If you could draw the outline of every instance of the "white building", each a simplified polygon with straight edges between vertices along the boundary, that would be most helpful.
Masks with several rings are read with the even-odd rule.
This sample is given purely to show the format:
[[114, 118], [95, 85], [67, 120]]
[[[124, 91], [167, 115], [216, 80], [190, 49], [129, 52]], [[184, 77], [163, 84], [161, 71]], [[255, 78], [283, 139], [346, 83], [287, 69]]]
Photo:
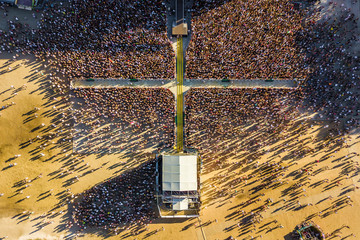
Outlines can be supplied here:
[[157, 181], [158, 203], [161, 218], [162, 217], [197, 217], [200, 203], [199, 175], [200, 164], [198, 155], [196, 152], [186, 153], [180, 153], [164, 152], [159, 156]]

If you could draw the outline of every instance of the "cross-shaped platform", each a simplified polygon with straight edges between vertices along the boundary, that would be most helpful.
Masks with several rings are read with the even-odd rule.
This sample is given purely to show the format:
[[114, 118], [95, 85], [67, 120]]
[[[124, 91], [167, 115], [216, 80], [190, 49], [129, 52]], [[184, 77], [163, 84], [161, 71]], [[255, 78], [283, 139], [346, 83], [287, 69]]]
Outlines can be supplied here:
[[[88, 79], [79, 79], [71, 81], [71, 88], [110, 88], [114, 87], [119, 88], [131, 87], [146, 88], [158, 87], [170, 89], [175, 94], [176, 108], [176, 150], [181, 153], [184, 149], [183, 142], [184, 114], [184, 93], [191, 88], [286, 88], [297, 88], [303, 81], [303, 79], [219, 79], [184, 79], [185, 65], [184, 57], [186, 48], [184, 45], [183, 37], [187, 38], [191, 38], [191, 31], [188, 31], [187, 26], [190, 19], [185, 19], [186, 11], [184, 0], [173, 0], [175, 4], [175, 18], [169, 18], [173, 21], [170, 25], [172, 34], [176, 36], [176, 43], [174, 42], [173, 46], [176, 53], [176, 76], [174, 80], [164, 79], [96, 79], [92, 78]], [[169, 12], [171, 12], [171, 7], [169, 7]]]

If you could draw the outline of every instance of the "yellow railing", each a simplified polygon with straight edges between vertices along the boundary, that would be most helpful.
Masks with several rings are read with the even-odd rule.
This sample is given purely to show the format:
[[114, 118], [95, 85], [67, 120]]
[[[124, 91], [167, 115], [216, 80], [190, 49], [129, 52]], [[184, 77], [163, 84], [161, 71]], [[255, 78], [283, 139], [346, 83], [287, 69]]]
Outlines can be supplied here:
[[179, 36], [177, 40], [177, 61], [176, 65], [177, 69], [177, 140], [176, 147], [178, 152], [181, 152], [183, 149], [183, 96], [183, 78], [184, 74], [183, 63], [183, 40], [181, 36]]

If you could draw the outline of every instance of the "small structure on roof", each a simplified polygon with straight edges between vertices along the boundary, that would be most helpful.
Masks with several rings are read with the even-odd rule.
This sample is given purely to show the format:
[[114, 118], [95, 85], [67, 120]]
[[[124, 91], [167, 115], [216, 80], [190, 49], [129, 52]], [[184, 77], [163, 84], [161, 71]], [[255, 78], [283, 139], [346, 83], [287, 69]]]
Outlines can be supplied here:
[[157, 201], [160, 217], [165, 218], [186, 218], [197, 217], [199, 216], [200, 200], [200, 159], [197, 152], [191, 149], [188, 149], [183, 152], [179, 153], [171, 149], [167, 149], [157, 156], [157, 168], [156, 183]]
[[172, 35], [178, 35], [187, 36], [188, 34], [188, 27], [187, 23], [181, 23], [175, 26], [173, 26], [172, 31]]

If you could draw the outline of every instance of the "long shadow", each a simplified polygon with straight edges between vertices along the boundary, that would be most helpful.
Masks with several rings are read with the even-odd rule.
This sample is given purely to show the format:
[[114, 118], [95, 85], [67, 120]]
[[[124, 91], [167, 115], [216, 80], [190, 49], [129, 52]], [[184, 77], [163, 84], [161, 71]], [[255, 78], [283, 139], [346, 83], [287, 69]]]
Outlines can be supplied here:
[[[116, 177], [107, 180], [87, 190], [83, 193], [78, 195], [74, 202], [68, 205], [69, 214], [63, 217], [63, 224], [61, 224], [55, 229], [58, 232], [64, 231], [70, 220], [76, 228], [88, 233], [90, 232], [99, 236], [106, 238], [114, 234], [114, 228], [127, 226], [138, 234], [143, 230], [144, 224], [151, 222], [156, 218], [155, 207], [154, 189], [155, 179], [154, 174], [155, 168], [155, 164], [154, 160], [150, 160], [134, 169], [126, 172]], [[122, 238], [133, 237], [131, 234]], [[138, 223], [141, 218], [142, 224]]]
[[[336, 118], [348, 120], [346, 124], [350, 126], [356, 123], [349, 118], [359, 115], [355, 111], [349, 110], [345, 111], [344, 109], [351, 109], [353, 102], [347, 100], [353, 98], [357, 83], [359, 80], [359, 75], [352, 76], [352, 70], [354, 66], [359, 64], [359, 60], [350, 54], [354, 52], [349, 49], [351, 45], [356, 44], [351, 34], [341, 34], [347, 29], [352, 28], [357, 25], [354, 21], [354, 15], [347, 12], [343, 12], [327, 3], [323, 5], [324, 12], [328, 11], [327, 15], [337, 12], [336, 17], [330, 17], [330, 19], [321, 19], [314, 23], [310, 23], [304, 20], [304, 28], [296, 34], [297, 49], [306, 53], [306, 64], [311, 65], [312, 71], [302, 88], [307, 97], [307, 106], [314, 108], [322, 114], [324, 119], [328, 119], [332, 120]], [[339, 36], [335, 36], [330, 39], [326, 36], [332, 35], [332, 26], [336, 26]], [[342, 50], [348, 53], [343, 55], [338, 48], [343, 42], [347, 42], [347, 48]], [[316, 41], [308, 40], [316, 36]], [[337, 94], [342, 91], [345, 94]], [[346, 18], [349, 13], [350, 18]]]

